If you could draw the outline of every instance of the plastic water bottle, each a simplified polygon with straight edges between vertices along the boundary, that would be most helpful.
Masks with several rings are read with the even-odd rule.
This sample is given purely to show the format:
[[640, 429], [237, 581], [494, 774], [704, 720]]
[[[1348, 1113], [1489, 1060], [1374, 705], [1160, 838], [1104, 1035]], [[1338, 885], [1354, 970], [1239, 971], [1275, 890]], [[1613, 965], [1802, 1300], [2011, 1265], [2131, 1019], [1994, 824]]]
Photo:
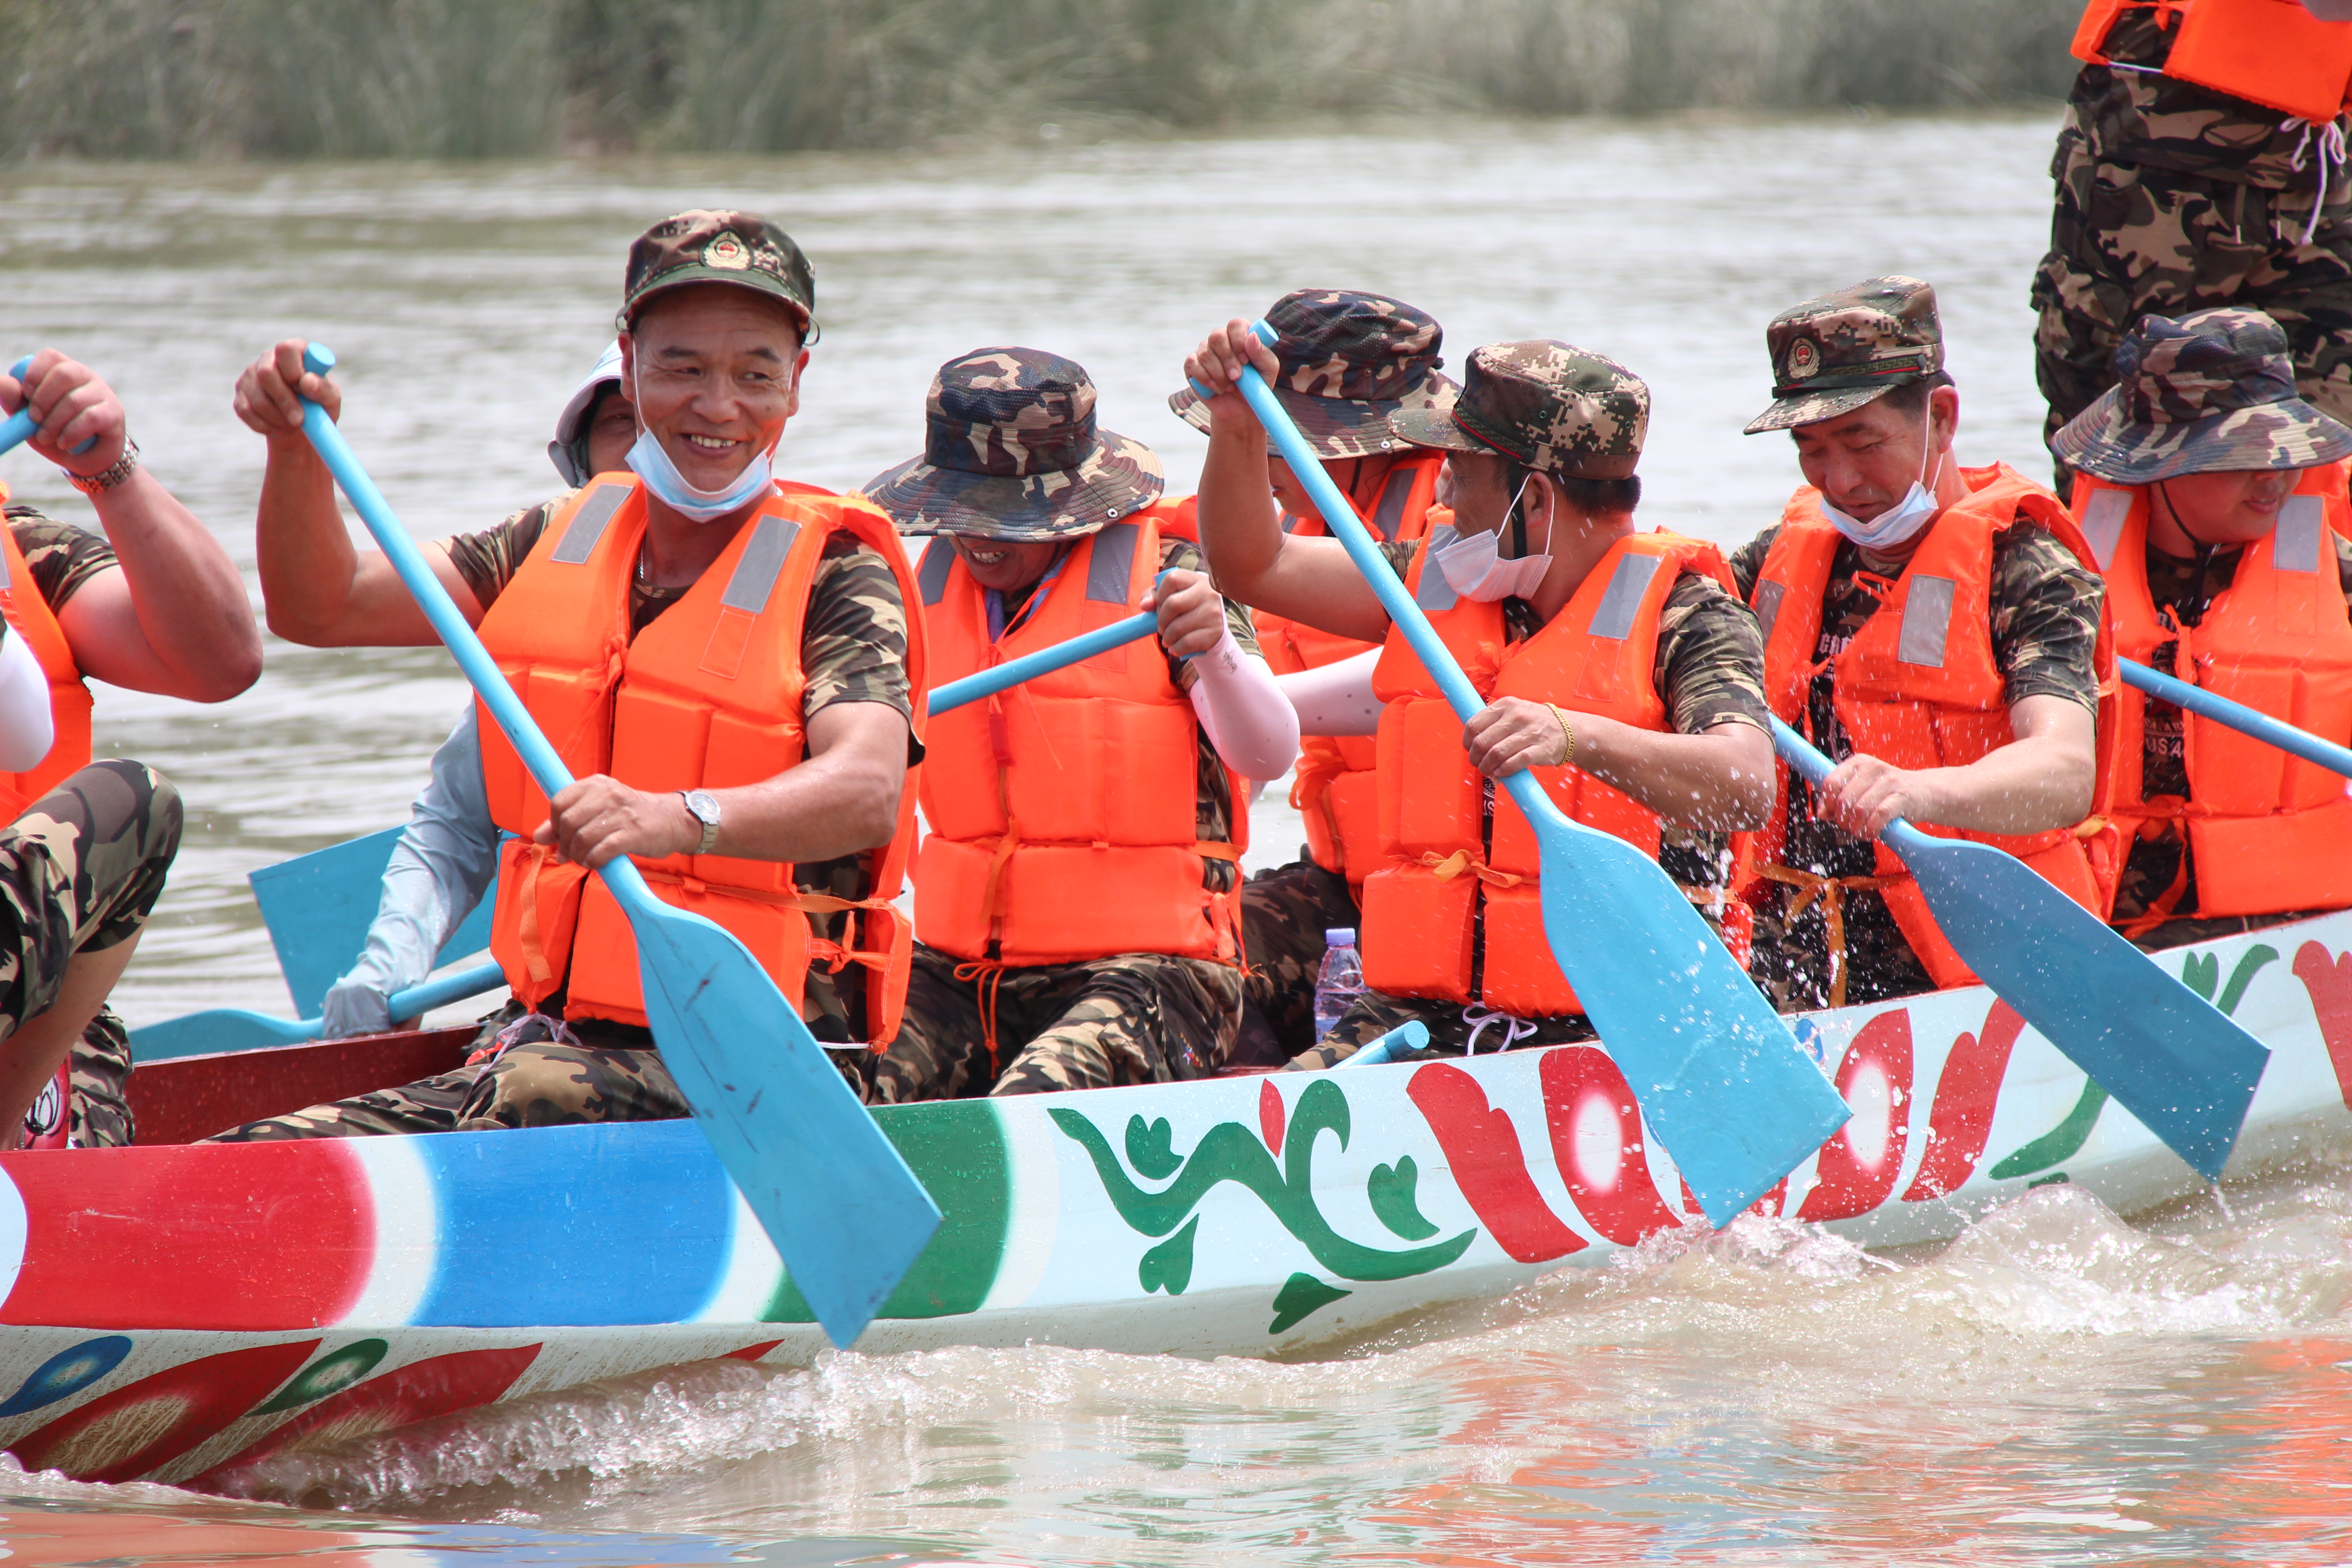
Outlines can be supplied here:
[[1316, 987], [1314, 1008], [1318, 1040], [1327, 1036], [1366, 988], [1356, 942], [1356, 931], [1351, 928], [1334, 928], [1325, 931], [1326, 952], [1320, 964]]

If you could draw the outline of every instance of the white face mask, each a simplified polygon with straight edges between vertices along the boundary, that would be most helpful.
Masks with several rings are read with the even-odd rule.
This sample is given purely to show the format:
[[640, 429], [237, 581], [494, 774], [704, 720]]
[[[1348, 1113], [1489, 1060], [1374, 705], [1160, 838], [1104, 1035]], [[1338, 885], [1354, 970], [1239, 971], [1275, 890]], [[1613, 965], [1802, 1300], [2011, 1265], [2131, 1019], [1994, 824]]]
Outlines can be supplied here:
[[[1904, 544], [1918, 534], [1940, 510], [1940, 505], [1925, 482], [1928, 476], [1928, 451], [1923, 447], [1922, 471], [1901, 500], [1868, 522], [1860, 521], [1822, 500], [1821, 510], [1844, 537], [1864, 549], [1881, 551]], [[1936, 467], [1940, 473], [1940, 455]]]
[[[649, 426], [641, 426], [641, 434], [625, 459], [653, 494], [674, 510], [697, 521], [709, 521], [743, 509], [772, 485], [772, 461], [775, 443], [749, 460], [738, 477], [721, 490], [705, 490], [688, 482]], [[633, 401], [640, 410], [644, 405], [633, 376], [632, 386]]]
[[[1499, 529], [1464, 534], [1432, 553], [1448, 585], [1461, 597], [1487, 604], [1513, 597], [1527, 598], [1533, 595], [1552, 565], [1550, 553], [1531, 554], [1507, 561], [1499, 556]], [[1506, 510], [1506, 516], [1517, 507], [1532, 476], [1531, 471]]]

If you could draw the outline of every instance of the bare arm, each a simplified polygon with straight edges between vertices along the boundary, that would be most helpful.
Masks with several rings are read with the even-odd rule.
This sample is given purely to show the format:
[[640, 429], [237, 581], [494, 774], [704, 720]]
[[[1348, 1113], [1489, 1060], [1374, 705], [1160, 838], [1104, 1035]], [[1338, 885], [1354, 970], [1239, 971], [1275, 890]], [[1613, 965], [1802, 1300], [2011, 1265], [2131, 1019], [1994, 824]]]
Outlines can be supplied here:
[[[821, 710], [808, 721], [808, 756], [800, 765], [756, 784], [712, 791], [721, 806], [721, 826], [713, 853], [736, 858], [801, 863], [824, 861], [888, 843], [896, 829], [908, 746], [908, 719], [887, 702], [842, 701]], [[565, 858], [594, 868], [620, 854], [655, 858], [694, 851], [704, 831], [676, 793], [648, 794], [601, 774], [578, 781], [554, 798], [552, 818], [533, 835], [539, 843], [559, 845]]]
[[1573, 763], [1665, 818], [1703, 830], [1737, 831], [1760, 827], [1769, 816], [1775, 774], [1769, 738], [1749, 722], [1724, 721], [1696, 734], [1654, 731], [1569, 709], [1565, 726], [1550, 706], [1522, 699], [1504, 698], [1478, 713], [1465, 729], [1465, 743], [1474, 765], [1493, 778], [1505, 778], [1528, 765], [1558, 765], [1569, 755], [1568, 731], [1573, 731]]
[[2038, 694], [2019, 700], [2010, 710], [2014, 741], [1970, 764], [1914, 771], [1899, 769], [1876, 758], [1858, 754], [1839, 764], [1816, 794], [1816, 814], [1859, 836], [1874, 837], [1897, 815], [1919, 822], [1979, 832], [2021, 835], [2073, 826], [2089, 814], [2095, 781], [2095, 718], [2087, 709], [2067, 698]]
[[[301, 431], [300, 396], [318, 401], [332, 418], [340, 416], [340, 391], [331, 380], [301, 369], [304, 341], [289, 338], [246, 369], [236, 385], [235, 406], [239, 418], [268, 439], [268, 456], [257, 520], [257, 561], [269, 629], [290, 641], [313, 647], [431, 646], [439, 640], [386, 559], [378, 552], [358, 552], [340, 514], [332, 478]], [[469, 622], [478, 626], [483, 609], [438, 542], [421, 545], [437, 578]]]
[[[58, 617], [78, 665], [85, 673], [118, 686], [207, 702], [226, 700], [250, 688], [262, 668], [260, 637], [240, 574], [212, 533], [143, 467], [90, 500], [121, 565], [92, 576], [66, 604]], [[80, 477], [101, 473], [124, 455], [128, 440], [125, 413], [110, 387], [88, 368], [49, 349], [35, 358], [23, 384], [0, 375], [0, 408], [13, 409], [28, 400], [41, 426], [30, 444], [39, 454]]]
[[1384, 637], [1390, 621], [1380, 602], [1335, 538], [1296, 538], [1282, 532], [1267, 479], [1267, 442], [1265, 431], [1236, 388], [1240, 369], [1247, 362], [1270, 377], [1279, 370], [1273, 353], [1237, 320], [1213, 334], [1186, 360], [1186, 375], [1216, 391], [1205, 403], [1213, 424], [1198, 493], [1202, 547], [1221, 591], [1244, 604], [1339, 635], [1373, 642]]

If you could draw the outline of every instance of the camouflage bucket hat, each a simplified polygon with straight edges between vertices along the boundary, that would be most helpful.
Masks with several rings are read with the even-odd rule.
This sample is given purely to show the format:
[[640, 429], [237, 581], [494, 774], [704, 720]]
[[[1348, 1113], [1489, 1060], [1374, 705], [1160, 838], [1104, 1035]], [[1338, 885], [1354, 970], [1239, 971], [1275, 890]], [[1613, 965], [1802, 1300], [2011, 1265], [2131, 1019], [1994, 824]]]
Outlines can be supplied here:
[[653, 226], [632, 243], [626, 268], [624, 301], [616, 320], [617, 331], [628, 331], [643, 302], [656, 293], [693, 283], [721, 283], [745, 288], [782, 300], [797, 312], [803, 324], [803, 346], [814, 344], [821, 334], [814, 315], [814, 269], [796, 243], [780, 226], [752, 213], [696, 209], [677, 214]]
[[[1441, 374], [1442, 329], [1433, 317], [1402, 301], [1374, 294], [1339, 290], [1299, 290], [1282, 297], [1263, 318], [1276, 335], [1273, 349], [1281, 367], [1271, 385], [1304, 436], [1324, 458], [1342, 459], [1394, 450], [1402, 444], [1389, 425], [1389, 414], [1404, 409], [1443, 409], [1451, 405], [1458, 388]], [[1198, 396], [1188, 388], [1170, 395], [1170, 408], [1203, 433], [1210, 428], [1209, 417]]]
[[1043, 351], [1008, 346], [973, 352], [942, 364], [928, 393], [926, 452], [879, 475], [860, 488], [906, 534], [953, 533], [996, 540], [1034, 541], [1087, 534], [1153, 502], [1164, 488], [1163, 466], [1147, 446], [1097, 426], [1095, 386], [1076, 363]]
[[1500, 453], [1525, 466], [1565, 478], [1621, 479], [1635, 473], [1650, 413], [1650, 392], [1640, 377], [1610, 359], [1557, 341], [1534, 341], [1483, 346], [1471, 352], [1461, 395], [1450, 409], [1404, 410], [1391, 416], [1391, 426], [1402, 439], [1415, 446], [1468, 452]]
[[2175, 318], [2144, 316], [2117, 348], [2113, 363], [2119, 382], [2052, 437], [2048, 446], [2061, 460], [2113, 483], [2137, 485], [2204, 472], [2298, 469], [2352, 457], [2352, 431], [2298, 395], [2284, 332], [2270, 316], [2252, 309], [2222, 308]]
[[1768, 346], [1772, 365], [1774, 404], [1744, 428], [1748, 435], [1834, 419], [1869, 403], [1894, 387], [1924, 380], [1943, 368], [1943, 350], [1933, 286], [1921, 279], [1898, 276], [1872, 279], [1785, 310], [1767, 326]]

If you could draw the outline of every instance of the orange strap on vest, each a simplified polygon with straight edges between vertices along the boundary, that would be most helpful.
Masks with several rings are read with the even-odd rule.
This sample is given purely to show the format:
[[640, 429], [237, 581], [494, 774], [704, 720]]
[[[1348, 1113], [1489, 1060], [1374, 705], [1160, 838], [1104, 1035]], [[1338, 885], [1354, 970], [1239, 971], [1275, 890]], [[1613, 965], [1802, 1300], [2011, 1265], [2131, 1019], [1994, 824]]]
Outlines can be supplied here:
[[[1361, 948], [1368, 986], [1389, 994], [1485, 1005], [1520, 1018], [1580, 1012], [1542, 933], [1539, 851], [1531, 827], [1507, 794], [1495, 792], [1488, 833], [1486, 783], [1463, 752], [1460, 722], [1402, 636], [1392, 628], [1375, 671], [1374, 690], [1385, 702], [1378, 740], [1378, 814], [1384, 855], [1362, 886]], [[1451, 531], [1433, 533], [1408, 575], [1408, 586], [1481, 696], [1552, 702], [1658, 732], [1671, 725], [1654, 678], [1662, 609], [1675, 583], [1687, 571], [1730, 578], [1715, 546], [1661, 531], [1618, 540], [1550, 622], [1521, 644], [1507, 644], [1501, 605], [1456, 597], [1430, 557]], [[1571, 766], [1533, 770], [1550, 796], [1571, 819], [1625, 838], [1655, 856], [1662, 837], [1658, 817], [1622, 794]]]
[[[1236, 861], [1246, 842], [1245, 795], [1233, 790], [1234, 842], [1199, 843], [1199, 722], [1155, 641], [1118, 647], [935, 719], [921, 805], [930, 833], [923, 841], [916, 886], [916, 931], [929, 947], [963, 960], [1023, 966], [1084, 962], [1124, 952], [1155, 952], [1240, 964], [1239, 891], [1211, 889], [1203, 860]], [[991, 637], [987, 595], [947, 545], [927, 548], [918, 578], [936, 668], [943, 680], [961, 678], [1129, 616], [1150, 591], [1161, 556], [1155, 508], [1075, 541], [1000, 637]]]
[[2324, 126], [2343, 112], [2352, 83], [2352, 23], [2319, 20], [2294, 0], [2090, 0], [2072, 41], [2071, 53], [2086, 63], [2109, 64], [2103, 46], [2116, 19], [2126, 10], [2152, 10], [2160, 25], [2177, 16], [2181, 19], [2162, 73]]
[[[2053, 495], [2002, 465], [1960, 470], [1969, 494], [1939, 514], [1895, 582], [1880, 592], [1882, 605], [1832, 658], [1834, 709], [1855, 750], [1907, 769], [1967, 765], [2013, 740], [2003, 679], [1990, 637], [1991, 558], [1996, 536], [2021, 521], [2046, 528], [2090, 568], [2096, 563], [2070, 515]], [[1810, 687], [1817, 672], [1825, 595], [1841, 536], [1821, 514], [1818, 492], [1807, 487], [1793, 495], [1750, 597], [1766, 637], [1766, 693], [1777, 715], [1801, 731], [1810, 730]], [[2112, 845], [2072, 827], [2012, 837], [1922, 826], [1922, 831], [1991, 844], [2017, 856], [2104, 919], [2121, 859]], [[1973, 976], [1944, 938], [1899, 859], [1882, 845], [1875, 850], [1875, 881], [1905, 936], [1939, 988], [1973, 983]], [[1744, 891], [1762, 879], [1806, 888], [1817, 874], [1779, 864], [1787, 834], [1788, 776], [1783, 765], [1772, 820], [1759, 834], [1739, 836], [1736, 885]], [[2112, 768], [2116, 679], [2112, 626], [2103, 619], [2095, 660], [2100, 681], [2099, 774], [2090, 826], [2095, 833]]]
[[[92, 700], [58, 620], [40, 594], [10, 528], [0, 527], [0, 569], [5, 569], [5, 582], [0, 584], [0, 610], [12, 634], [25, 638], [48, 679], [54, 738], [50, 750], [35, 767], [21, 773], [0, 773], [0, 809], [8, 820], [92, 761]], [[0, 482], [0, 507], [7, 501], [8, 489]]]
[[[2212, 600], [2195, 627], [2174, 627], [2159, 618], [2146, 576], [2150, 491], [2079, 476], [2074, 499], [2090, 548], [2106, 574], [2109, 609], [2122, 655], [2149, 665], [2168, 644], [2179, 678], [2333, 741], [2352, 740], [2352, 626], [2336, 566], [2335, 538], [2352, 525], [2342, 464], [2305, 469], [2270, 535], [2245, 546], [2230, 586]], [[2147, 915], [2221, 916], [2276, 914], [2352, 905], [2352, 805], [2339, 776], [2192, 713], [2179, 714], [2189, 797], [2147, 795], [2142, 774], [2148, 697], [2132, 689], [2118, 702], [2118, 758], [2108, 814], [2138, 837], [2177, 833], [2188, 849], [2177, 882]], [[2198, 881], [2195, 908], [2179, 908], [2192, 858]]]
[[[576, 777], [602, 772], [648, 793], [748, 785], [785, 773], [804, 756], [803, 640], [809, 600], [829, 541], [845, 534], [873, 549], [891, 568], [911, 606], [914, 579], [889, 520], [866, 503], [803, 486], [780, 484], [699, 580], [632, 642], [627, 635], [631, 584], [646, 523], [643, 487], [630, 475], [601, 475], [565, 502], [481, 622], [481, 637]], [[849, 901], [799, 889], [790, 863], [686, 854], [638, 862], [660, 899], [716, 921], [744, 942], [790, 1000], [801, 1005], [810, 962], [865, 967], [867, 1035], [877, 1049], [895, 1035], [911, 963], [911, 934], [893, 908], [914, 838], [912, 790], [905, 792], [892, 843], [873, 855], [869, 897]], [[483, 719], [484, 776], [494, 820], [518, 837], [503, 847], [492, 946], [516, 994], [535, 1007], [563, 987], [567, 1017], [645, 1022], [635, 944], [625, 918], [603, 886], [529, 838], [549, 812], [546, 802], [494, 723]], [[925, 652], [917, 620], [908, 650], [909, 679], [921, 680]], [[842, 919], [841, 941], [817, 936], [812, 921]]]

